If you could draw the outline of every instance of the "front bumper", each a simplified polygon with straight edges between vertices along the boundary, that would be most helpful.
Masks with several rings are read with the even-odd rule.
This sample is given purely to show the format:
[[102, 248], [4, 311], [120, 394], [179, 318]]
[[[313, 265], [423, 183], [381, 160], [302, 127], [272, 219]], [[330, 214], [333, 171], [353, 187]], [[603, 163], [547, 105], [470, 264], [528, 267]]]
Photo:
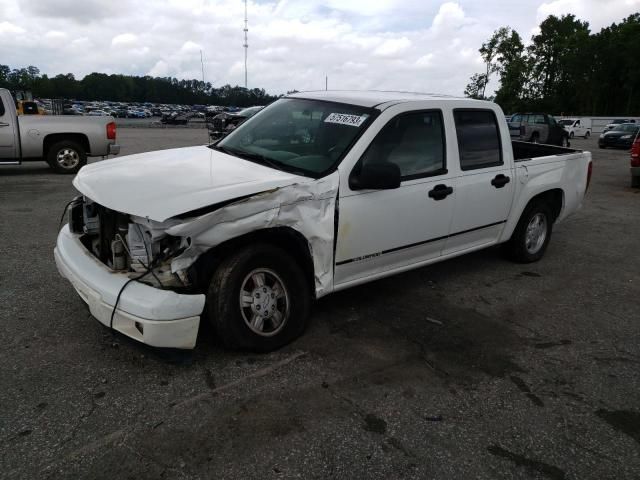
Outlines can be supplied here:
[[116, 144], [109, 144], [108, 153], [110, 155], [118, 155], [120, 151], [120, 145]]
[[[113, 320], [113, 329], [143, 343], [156, 347], [191, 349], [195, 346], [201, 314], [204, 308], [205, 296], [200, 294], [192, 295], [179, 294], [172, 291], [158, 289], [135, 281], [130, 283], [122, 293]], [[114, 303], [120, 290], [129, 279], [127, 274], [114, 272], [92, 255], [80, 241], [79, 235], [70, 232], [67, 224], [59, 233], [54, 253], [55, 259], [60, 274], [69, 280], [80, 296], [87, 304], [92, 315], [104, 325], [109, 326]]]

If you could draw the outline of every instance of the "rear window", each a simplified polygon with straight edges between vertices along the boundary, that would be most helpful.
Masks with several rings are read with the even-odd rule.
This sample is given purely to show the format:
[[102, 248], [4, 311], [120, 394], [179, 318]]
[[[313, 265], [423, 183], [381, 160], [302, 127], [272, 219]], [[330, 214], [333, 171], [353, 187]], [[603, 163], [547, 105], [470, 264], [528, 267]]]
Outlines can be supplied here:
[[469, 109], [455, 109], [454, 113], [461, 169], [469, 170], [503, 165], [500, 137], [497, 119], [492, 110]]

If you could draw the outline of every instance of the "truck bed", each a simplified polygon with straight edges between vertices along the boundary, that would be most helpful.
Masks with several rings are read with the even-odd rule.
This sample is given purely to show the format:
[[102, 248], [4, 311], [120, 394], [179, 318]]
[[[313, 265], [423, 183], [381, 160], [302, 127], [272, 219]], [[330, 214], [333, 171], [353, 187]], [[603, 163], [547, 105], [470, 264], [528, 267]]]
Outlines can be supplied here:
[[512, 140], [512, 144], [514, 159], [517, 162], [527, 161], [537, 157], [540, 157], [556, 155], [565, 155], [580, 152], [580, 150], [551, 145]]

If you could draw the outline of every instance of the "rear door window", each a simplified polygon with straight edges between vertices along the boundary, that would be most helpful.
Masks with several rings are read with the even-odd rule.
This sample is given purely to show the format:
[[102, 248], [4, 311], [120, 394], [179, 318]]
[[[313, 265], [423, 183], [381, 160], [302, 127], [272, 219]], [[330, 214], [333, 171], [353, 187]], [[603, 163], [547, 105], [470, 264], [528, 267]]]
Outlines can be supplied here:
[[455, 109], [454, 113], [461, 170], [470, 170], [503, 165], [501, 142], [497, 118], [492, 110], [472, 109]]
[[3, 116], [5, 112], [4, 106], [1, 98], [0, 101], [0, 116]]

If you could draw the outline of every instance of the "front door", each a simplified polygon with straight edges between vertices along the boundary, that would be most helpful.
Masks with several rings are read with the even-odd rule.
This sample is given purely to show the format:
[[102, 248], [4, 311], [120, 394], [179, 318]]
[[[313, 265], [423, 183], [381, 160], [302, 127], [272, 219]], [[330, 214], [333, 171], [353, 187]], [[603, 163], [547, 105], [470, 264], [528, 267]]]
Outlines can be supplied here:
[[336, 287], [363, 279], [383, 275], [427, 261], [441, 255], [448, 233], [455, 200], [455, 174], [448, 173], [446, 163], [446, 144], [443, 116], [441, 110], [427, 110], [403, 113], [393, 118], [381, 129], [354, 168], [354, 176], [362, 165], [370, 163], [389, 162], [399, 165], [402, 177], [401, 187], [389, 190], [348, 190], [341, 195], [339, 201], [339, 222], [336, 243], [334, 283]]
[[16, 163], [16, 146], [16, 134], [14, 124], [15, 126], [16, 119], [12, 117], [12, 111], [4, 106], [0, 98], [0, 163]]
[[454, 117], [462, 176], [457, 179], [455, 205], [450, 234], [443, 252], [445, 255], [495, 243], [501, 234], [509, 214], [513, 198], [515, 181], [512, 169], [506, 165], [503, 156], [499, 126], [496, 116], [492, 110], [484, 109], [454, 109]]

